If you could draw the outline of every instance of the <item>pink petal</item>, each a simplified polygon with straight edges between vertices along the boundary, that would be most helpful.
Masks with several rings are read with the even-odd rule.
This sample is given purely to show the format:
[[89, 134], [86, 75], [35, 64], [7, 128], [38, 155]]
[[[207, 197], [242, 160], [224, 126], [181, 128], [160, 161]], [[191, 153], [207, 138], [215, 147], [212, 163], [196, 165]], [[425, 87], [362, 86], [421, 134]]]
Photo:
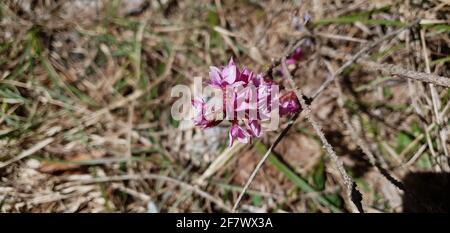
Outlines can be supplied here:
[[279, 98], [280, 108], [280, 115], [282, 116], [299, 112], [300, 110], [301, 112], [301, 107], [297, 97], [295, 93], [292, 91], [290, 91]]
[[262, 135], [261, 126], [258, 121], [254, 120], [250, 122], [248, 126], [250, 134], [255, 137], [260, 137]]
[[253, 85], [256, 85], [254, 86], [259, 87], [263, 82], [264, 84], [264, 79], [262, 74], [258, 74], [258, 75], [252, 77], [251, 82], [252, 80]]
[[209, 73], [210, 80], [210, 84], [213, 86], [221, 86], [222, 79], [220, 75], [221, 72], [220, 71], [217, 67], [211, 65]]
[[233, 124], [230, 129], [229, 136], [229, 147], [231, 147], [232, 146], [235, 139], [242, 143], [248, 143], [250, 139], [250, 134], [249, 136], [248, 132], [243, 129], [238, 125], [237, 124]]
[[253, 76], [253, 72], [247, 68], [243, 68], [243, 69], [239, 76], [238, 80], [244, 82], [246, 84], [250, 82], [252, 80]]
[[205, 117], [205, 103], [202, 97], [196, 97], [192, 100], [192, 104], [194, 109], [194, 116], [192, 120], [193, 120], [194, 124], [201, 127], [202, 128], [207, 128], [212, 127], [219, 124], [222, 120], [207, 120]]
[[228, 66], [235, 66], [235, 63], [233, 57], [231, 57], [229, 61]]
[[256, 90], [249, 87], [246, 88], [238, 90], [237, 91], [234, 97], [233, 101], [235, 104], [235, 111], [238, 112], [243, 112], [247, 113], [250, 110], [256, 110], [257, 108], [257, 101], [256, 96], [257, 98]]
[[196, 108], [201, 107], [204, 103], [204, 101], [202, 97], [197, 96], [193, 98], [191, 102], [194, 107]]
[[237, 75], [238, 71], [236, 66], [234, 65], [229, 65], [223, 69], [221, 75], [222, 73], [223, 81], [226, 82], [228, 84], [232, 84], [236, 81], [237, 77]]

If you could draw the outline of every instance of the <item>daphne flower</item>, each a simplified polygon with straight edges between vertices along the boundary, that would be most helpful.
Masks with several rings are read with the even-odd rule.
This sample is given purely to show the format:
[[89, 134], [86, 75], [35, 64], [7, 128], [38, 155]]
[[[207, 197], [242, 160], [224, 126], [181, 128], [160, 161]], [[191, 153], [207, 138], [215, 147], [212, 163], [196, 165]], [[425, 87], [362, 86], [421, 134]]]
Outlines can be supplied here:
[[[192, 102], [195, 112], [193, 121], [195, 125], [205, 128], [216, 126], [222, 121], [224, 115], [228, 113], [227, 119], [232, 123], [229, 132], [229, 147], [237, 140], [242, 143], [247, 143], [253, 138], [262, 136], [263, 132], [262, 123], [270, 119], [272, 112], [272, 104], [274, 100], [278, 100], [280, 104], [280, 116], [292, 114], [301, 111], [300, 105], [294, 92], [289, 92], [279, 97], [275, 91], [273, 81], [267, 79], [261, 74], [256, 74], [248, 68], [244, 68], [240, 71], [231, 58], [229, 64], [224, 67], [219, 68], [214, 66], [210, 66], [208, 86], [221, 90], [223, 94], [218, 104], [211, 100], [206, 101], [200, 97], [196, 97]], [[289, 59], [298, 60], [300, 51], [296, 50]]]
[[301, 111], [301, 106], [298, 99], [296, 95], [293, 91], [290, 91], [279, 98], [279, 104], [280, 102], [279, 111], [281, 116], [283, 116], [295, 113]]
[[274, 89], [274, 85], [272, 81], [268, 80], [266, 80], [260, 75], [261, 78], [257, 79], [259, 84], [257, 91], [258, 91], [258, 119], [261, 120], [266, 120], [270, 119], [272, 109], [271, 105], [274, 99], [275, 101], [278, 97], [277, 94]]
[[242, 143], [248, 143], [250, 139], [250, 134], [244, 129], [237, 124], [232, 124], [232, 125], [229, 132], [229, 147], [231, 147], [232, 146], [235, 139]]
[[248, 129], [250, 134], [252, 135], [250, 136], [256, 137], [260, 137], [262, 134], [261, 127], [260, 123], [256, 120], [252, 120], [248, 125]]

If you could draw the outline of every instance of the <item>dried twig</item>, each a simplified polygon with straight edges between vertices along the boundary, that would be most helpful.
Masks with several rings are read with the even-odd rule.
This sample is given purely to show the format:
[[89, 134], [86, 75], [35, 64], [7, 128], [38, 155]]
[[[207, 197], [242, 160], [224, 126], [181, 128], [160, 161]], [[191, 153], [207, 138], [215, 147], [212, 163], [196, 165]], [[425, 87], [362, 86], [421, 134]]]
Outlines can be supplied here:
[[[259, 162], [248, 179], [246, 184], [237, 199], [233, 208], [233, 212], [235, 212], [246, 191], [250, 185], [259, 170], [265, 161], [282, 139], [288, 132], [295, 122], [299, 116], [299, 114], [295, 114], [290, 120], [288, 124], [278, 136], [269, 148], [266, 153], [263, 157]], [[270, 71], [284, 60], [285, 60], [289, 53], [277, 60], [269, 67], [269, 71], [266, 73], [270, 73]], [[310, 102], [314, 100], [314, 98], [309, 98], [302, 95], [299, 97], [305, 105], [309, 106], [309, 102], [307, 105], [305, 99]], [[356, 190], [352, 182], [346, 182], [352, 184], [351, 190]], [[345, 69], [340, 69], [342, 71], [334, 73], [334, 75], [338, 75]], [[362, 211], [362, 206], [357, 207]], [[287, 71], [283, 71], [286, 73], [291, 74]], [[349, 64], [345, 66], [352, 65]], [[331, 78], [334, 80], [334, 77]], [[344, 172], [345, 174], [345, 169]]]
[[[311, 101], [318, 97], [335, 79], [339, 75], [347, 68], [353, 64], [354, 62], [368, 51], [385, 40], [397, 34], [402, 31], [415, 25], [420, 21], [417, 20], [412, 23], [392, 33], [388, 34], [376, 41], [370, 44], [362, 49], [357, 53], [353, 56], [345, 63], [326, 81], [321, 85], [311, 98], [305, 98]], [[281, 140], [287, 133], [297, 119], [299, 115], [298, 114], [291, 118], [288, 124], [279, 135], [266, 153], [260, 161], [252, 173], [247, 182], [243, 190], [240, 194], [232, 210], [235, 211], [247, 189], [254, 178], [257, 172], [265, 161], [269, 155]], [[296, 42], [292, 44], [295, 44], [295, 46], [290, 47], [285, 55], [275, 61], [274, 60], [265, 74], [270, 76], [274, 68], [281, 64], [283, 60], [291, 54], [296, 47], [300, 45], [303, 41], [304, 37], [310, 36], [308, 33]], [[354, 187], [350, 187], [351, 193], [356, 193], [355, 185]], [[345, 185], [354, 185], [354, 183], [347, 180]], [[362, 210], [362, 206], [358, 206], [358, 210]], [[305, 103], [303, 94], [301, 100]], [[354, 199], [360, 198], [355, 196]], [[346, 171], [345, 170], [340, 172], [342, 173]], [[348, 177], [347, 175], [342, 177]]]
[[5, 167], [11, 164], [21, 160], [24, 158], [29, 156], [40, 150], [49, 144], [54, 141], [54, 138], [47, 138], [35, 144], [35, 145], [9, 160], [0, 164], [0, 169]]
[[297, 86], [294, 81], [287, 67], [286, 62], [284, 57], [281, 65], [285, 74], [291, 86], [294, 90], [301, 105], [302, 109], [308, 121], [313, 127], [316, 133], [319, 137], [325, 149], [330, 157], [337, 168], [346, 186], [347, 190], [347, 197], [355, 206], [351, 208], [353, 212], [363, 212], [362, 203], [361, 205], [362, 196], [356, 188], [356, 183], [352, 179], [347, 173], [344, 167], [343, 163], [338, 157], [336, 153], [331, 146], [325, 136], [318, 122], [316, 122], [312, 115], [310, 106], [305, 102], [304, 97], [301, 91]]
[[[302, 100], [303, 103], [309, 106], [305, 101], [305, 98], [311, 102], [324, 90], [339, 75], [355, 61], [361, 56], [366, 53], [369, 49], [374, 47], [392, 35], [384, 36], [382, 41], [381, 39], [375, 42], [364, 48], [355, 55], [339, 68], [315, 93], [311, 98], [301, 95], [297, 95], [298, 98]], [[292, 117], [288, 124], [279, 135], [255, 168], [239, 196], [233, 208], [233, 212], [236, 210], [246, 191], [256, 175], [258, 171], [273, 150], [287, 133], [292, 126], [298, 118], [299, 114]], [[343, 176], [347, 186], [351, 191], [348, 193], [351, 195], [353, 194], [356, 195], [351, 198], [356, 200], [361, 198], [360, 192], [356, 190], [355, 183], [346, 175], [345, 170], [341, 169], [340, 173], [345, 175]], [[298, 40], [293, 47], [287, 50], [290, 51], [280, 58], [276, 60], [270, 65], [266, 75], [270, 75], [275, 67], [281, 64], [284, 59], [290, 55], [295, 47], [300, 46], [300, 43], [304, 40]], [[362, 211], [362, 206], [358, 204], [357, 207], [361, 213]], [[340, 160], [336, 159], [336, 164], [338, 164]], [[286, 71], [284, 72], [290, 75], [290, 72]], [[314, 128], [320, 130], [320, 127], [316, 127]], [[359, 203], [356, 201], [354, 201], [354, 203]], [[321, 138], [326, 140], [325, 137]]]
[[205, 180], [215, 173], [218, 169], [222, 168], [225, 164], [231, 157], [245, 146], [245, 144], [237, 142], [232, 147], [225, 150], [215, 159], [203, 173], [203, 174], [193, 182], [196, 184], [203, 185], [205, 182]]
[[[409, 24], [401, 28], [386, 35], [364, 47], [353, 56], [343, 56], [347, 60], [340, 68], [336, 70], [330, 78], [324, 82], [310, 98], [305, 97], [296, 87], [296, 94], [300, 101], [308, 119], [313, 126], [323, 143], [326, 150], [333, 160], [345, 182], [349, 197], [361, 213], [363, 211], [361, 203], [362, 196], [356, 188], [356, 184], [352, 180], [346, 173], [342, 163], [327, 141], [321, 130], [319, 125], [311, 117], [309, 105], [305, 101], [305, 99], [312, 101], [318, 97], [345, 69], [349, 67], [369, 51], [384, 41], [396, 35], [404, 30], [408, 29], [416, 25], [421, 21], [418, 18]], [[279, 135], [253, 171], [237, 200], [232, 210], [235, 211], [243, 197], [250, 184], [256, 175], [257, 172], [269, 155], [287, 133], [297, 119], [299, 115], [293, 116], [287, 126]], [[285, 66], [282, 61], [292, 52], [295, 47], [299, 46], [302, 40], [292, 43], [297, 46], [293, 46], [288, 49], [288, 53], [276, 60], [274, 60], [265, 74], [270, 76], [274, 68], [280, 65]], [[286, 68], [285, 73], [290, 76], [290, 72]], [[291, 85], [295, 88], [295, 84], [291, 78]], [[311, 36], [307, 32], [303, 37]], [[398, 72], [399, 70], [393, 69], [392, 71]], [[402, 72], [405, 70], [400, 70]]]
[[[351, 123], [348, 111], [347, 110], [344, 105], [345, 100], [344, 97], [341, 86], [337, 79], [335, 79], [335, 84], [337, 88], [338, 92], [338, 96], [337, 103], [341, 110], [344, 122], [352, 138], [357, 144], [361, 149], [367, 157], [370, 164], [381, 174], [392, 184], [401, 190], [405, 190], [403, 184], [395, 178], [384, 168], [380, 164], [375, 156], [369, 148], [366, 142], [360, 137]], [[329, 67], [329, 68], [332, 73], [331, 67]]]
[[[437, 91], [434, 84], [430, 83], [428, 84], [431, 94], [432, 104], [433, 108], [433, 112], [435, 116], [433, 119], [437, 124], [438, 130], [438, 139], [441, 143], [444, 156], [438, 155], [437, 160], [441, 169], [447, 172], [450, 171], [450, 168], [448, 163], [448, 159], [449, 155], [447, 150], [446, 139], [446, 129], [444, 129], [443, 119], [440, 116], [439, 111], [441, 107], [441, 102], [438, 96]], [[429, 57], [427, 50], [425, 35], [425, 30], [421, 29], [420, 34], [422, 49], [427, 74], [431, 74], [431, 71]], [[448, 83], [450, 83], [450, 78], [447, 78]]]
[[244, 187], [240, 193], [233, 207], [232, 212], [235, 212], [239, 204], [250, 185], [257, 173], [274, 149], [279, 143], [281, 140], [287, 133], [291, 127], [292, 127], [299, 115], [300, 114], [295, 114], [291, 119], [288, 123], [288, 124], [278, 136], [274, 142], [269, 148], [263, 157], [259, 162], [248, 179]]
[[[364, 59], [358, 59], [356, 62], [362, 65], [366, 69], [370, 71], [378, 71], [383, 73], [401, 78], [403, 78], [430, 83], [437, 85], [446, 87], [450, 87], [450, 78], [445, 77], [427, 73], [409, 70], [400, 67], [395, 65], [389, 64], [382, 64]], [[351, 55], [344, 54], [329, 48], [325, 47], [320, 49], [320, 54], [331, 57], [335, 59], [339, 59], [352, 60]]]

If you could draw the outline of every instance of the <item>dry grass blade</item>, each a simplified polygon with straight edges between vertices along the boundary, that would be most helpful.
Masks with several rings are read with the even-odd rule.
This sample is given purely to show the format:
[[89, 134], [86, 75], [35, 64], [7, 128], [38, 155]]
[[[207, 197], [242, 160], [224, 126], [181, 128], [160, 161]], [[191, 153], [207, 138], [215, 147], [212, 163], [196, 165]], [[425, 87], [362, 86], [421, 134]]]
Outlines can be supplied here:
[[152, 174], [135, 174], [131, 175], [123, 175], [104, 177], [95, 177], [97, 178], [91, 177], [87, 178], [75, 177], [66, 180], [72, 182], [71, 185], [76, 185], [97, 183], [114, 182], [130, 180], [158, 180], [166, 182], [172, 183], [185, 189], [193, 192], [205, 199], [214, 203], [219, 207], [227, 212], [231, 212], [231, 208], [229, 207], [220, 200], [214, 197], [210, 194], [204, 191], [197, 187], [191, 185], [182, 181], [167, 176]]
[[224, 150], [209, 166], [198, 179], [197, 179], [193, 182], [200, 185], [204, 184], [206, 179], [210, 177], [221, 168], [226, 164], [226, 162], [230, 160], [233, 155], [234, 155], [242, 149], [242, 148], [246, 145], [238, 142], [234, 143], [232, 147]]
[[27, 157], [35, 153], [51, 143], [52, 142], [54, 141], [54, 138], [47, 138], [37, 143], [28, 149], [22, 152], [18, 155], [9, 160], [2, 163], [0, 163], [0, 169], [10, 165]]
[[232, 211], [236, 213], [237, 207], [238, 209], [239, 204], [250, 185], [259, 170], [270, 155], [274, 149], [288, 132], [295, 122], [298, 117], [297, 113], [294, 117], [292, 117], [288, 124], [278, 136], [265, 153], [258, 163], [248, 179], [244, 187], [240, 193], [233, 207]]

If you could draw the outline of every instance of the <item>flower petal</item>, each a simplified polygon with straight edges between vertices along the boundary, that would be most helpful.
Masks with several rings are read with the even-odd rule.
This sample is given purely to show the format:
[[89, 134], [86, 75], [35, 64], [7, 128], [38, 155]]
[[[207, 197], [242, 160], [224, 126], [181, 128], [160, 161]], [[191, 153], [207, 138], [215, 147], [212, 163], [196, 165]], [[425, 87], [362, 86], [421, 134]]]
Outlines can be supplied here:
[[216, 86], [220, 87], [222, 82], [221, 73], [220, 69], [214, 66], [211, 66], [210, 68], [209, 75], [210, 79], [210, 83], [212, 86]]
[[247, 84], [252, 80], [253, 76], [253, 71], [252, 71], [249, 69], [245, 67], [240, 74], [238, 78], [238, 81], [241, 81], [245, 83], [246, 84]]
[[191, 102], [192, 102], [194, 113], [193, 119], [194, 125], [200, 126], [202, 128], [207, 128], [215, 126], [219, 124], [222, 120], [210, 119], [212, 120], [207, 120], [205, 116], [205, 107], [206, 103], [204, 102], [203, 98], [199, 97], [195, 97]]
[[235, 63], [233, 57], [230, 57], [230, 59], [228, 65], [229, 66], [235, 66]]
[[248, 127], [250, 134], [254, 137], [260, 137], [262, 134], [261, 127], [260, 123], [256, 120], [254, 120], [249, 123]]
[[237, 67], [234, 65], [229, 65], [223, 69], [221, 74], [222, 74], [223, 79], [222, 81], [227, 83], [228, 84], [232, 84], [236, 81], [238, 72]]
[[248, 143], [250, 139], [250, 137], [249, 133], [238, 125], [237, 124], [233, 124], [230, 129], [229, 136], [229, 147], [231, 147], [232, 146], [235, 139], [242, 143]]
[[279, 98], [280, 110], [280, 115], [282, 116], [299, 112], [300, 110], [301, 112], [301, 107], [298, 99], [296, 95], [293, 91], [290, 91]]

